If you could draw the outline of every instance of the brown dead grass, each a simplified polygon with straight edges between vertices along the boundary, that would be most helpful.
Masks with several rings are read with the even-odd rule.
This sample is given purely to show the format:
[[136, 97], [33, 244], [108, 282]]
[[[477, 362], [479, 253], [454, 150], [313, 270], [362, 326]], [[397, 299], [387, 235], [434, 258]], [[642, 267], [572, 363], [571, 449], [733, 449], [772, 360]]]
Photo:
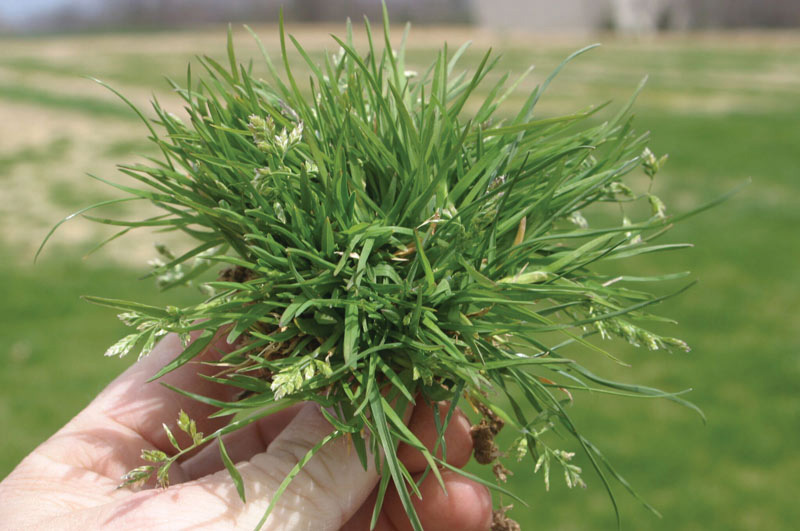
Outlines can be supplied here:
[[[565, 53], [595, 40], [607, 42], [606, 57], [632, 49], [645, 54], [666, 54], [700, 50], [715, 54], [736, 51], [770, 54], [774, 61], [741, 71], [710, 68], [699, 80], [676, 66], [666, 66], [653, 73], [653, 83], [639, 101], [645, 107], [691, 112], [723, 113], [744, 109], [778, 109], [787, 98], [793, 98], [800, 80], [800, 70], [790, 57], [800, 55], [800, 33], [712, 33], [667, 35], [632, 41], [607, 35], [565, 34], [530, 35], [465, 27], [414, 27], [408, 45], [410, 51], [432, 51], [446, 40], [452, 49], [469, 40], [477, 52], [492, 48], [516, 56], [515, 64], [503, 61], [500, 70], [523, 71], [528, 61], [544, 63], [520, 87], [522, 91], [533, 89]], [[30, 257], [48, 228], [75, 208], [54, 197], [53, 189], [70, 189], [75, 197], [114, 197], [114, 191], [84, 176], [86, 172], [117, 179], [115, 164], [132, 160], [133, 154], [121, 158], [107, 154], [111, 145], [143, 140], [147, 134], [141, 123], [112, 116], [94, 115], [81, 110], [0, 99], [0, 161], [14, 158], [18, 153], [32, 152], [60, 138], [69, 138], [69, 146], [59, 158], [18, 161], [0, 168], [0, 245], [16, 249], [15, 256]], [[183, 64], [187, 56], [207, 54], [220, 58], [224, 53], [225, 27], [205, 30], [157, 34], [100, 35], [1, 40], [0, 84], [20, 86], [57, 95], [117, 101], [112, 93], [74, 73], [78, 71], [103, 78], [106, 73], [119, 71], [132, 56], [140, 64]], [[552, 113], [576, 110], [609, 98], [624, 100], [644, 73], [626, 63], [601, 61], [576, 61], [546, 99], [546, 111]], [[183, 111], [178, 99], [166, 89], [166, 83], [151, 87], [146, 83], [114, 83], [115, 87], [142, 108], [147, 109], [153, 92], [165, 107], [180, 115]], [[129, 262], [151, 257], [153, 236], [142, 231], [102, 254], [107, 259]], [[54, 239], [58, 244], [86, 247], [110, 231], [78, 219], [65, 225]], [[340, 25], [316, 26], [292, 25], [288, 28], [309, 51], [338, 47], [329, 34], [343, 32]], [[258, 57], [257, 47], [243, 28], [234, 29], [239, 58]], [[273, 57], [280, 52], [276, 25], [264, 25], [255, 27]], [[3, 60], [26, 60], [68, 68], [16, 69]], [[358, 47], [365, 46], [365, 33], [357, 26], [354, 37]], [[392, 28], [393, 39], [398, 43], [403, 27]], [[509, 99], [510, 108], [522, 102], [515, 98]], [[689, 79], [692, 90], [681, 90]]]
[[[0, 100], [0, 159], [8, 159], [19, 153], [34, 152], [58, 139], [65, 139], [70, 143], [62, 156], [52, 160], [16, 160], [0, 173], [1, 200], [0, 205], [0, 244], [13, 250], [11, 258], [29, 262], [50, 227], [77, 209], [77, 205], [67, 205], [55, 190], [70, 190], [70, 196], [76, 198], [87, 197], [87, 206], [92, 200], [119, 197], [119, 193], [86, 176], [87, 171], [105, 178], [118, 179], [115, 165], [122, 161], [111, 158], [107, 153], [109, 146], [116, 142], [142, 138], [145, 134], [144, 126], [129, 120], [95, 119], [68, 112], [56, 112], [46, 107], [15, 102], [11, 103]], [[107, 228], [78, 218], [60, 227], [54, 242], [58, 245], [87, 250], [92, 242], [98, 242], [112, 233]], [[142, 263], [153, 256], [153, 236], [142, 232], [131, 236], [123, 245], [111, 246], [102, 256], [123, 263], [133, 260]], [[140, 207], [136, 209], [123, 208], [122, 213], [139, 215], [145, 211]], [[175, 237], [166, 239], [175, 244]]]

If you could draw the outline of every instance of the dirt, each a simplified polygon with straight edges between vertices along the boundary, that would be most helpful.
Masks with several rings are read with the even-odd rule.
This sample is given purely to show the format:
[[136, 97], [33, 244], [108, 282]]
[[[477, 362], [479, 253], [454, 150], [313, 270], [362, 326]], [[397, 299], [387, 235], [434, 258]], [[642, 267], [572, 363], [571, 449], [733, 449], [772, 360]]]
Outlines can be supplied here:
[[514, 507], [510, 505], [499, 508], [493, 511], [491, 529], [491, 531], [521, 531], [521, 526], [515, 521], [507, 516], [507, 511]]
[[471, 434], [473, 442], [473, 451], [476, 461], [481, 464], [491, 464], [499, 455], [499, 449], [494, 440], [494, 434], [486, 421], [483, 420], [479, 423], [471, 428]]
[[[494, 440], [504, 426], [504, 421], [488, 407], [480, 403], [476, 403], [476, 407], [483, 417], [482, 420], [471, 428], [471, 434], [473, 442], [473, 454], [477, 462], [481, 464], [490, 464], [496, 460], [500, 455], [500, 451]], [[495, 474], [502, 473], [504, 469], [501, 464], [499, 469], [495, 468]]]

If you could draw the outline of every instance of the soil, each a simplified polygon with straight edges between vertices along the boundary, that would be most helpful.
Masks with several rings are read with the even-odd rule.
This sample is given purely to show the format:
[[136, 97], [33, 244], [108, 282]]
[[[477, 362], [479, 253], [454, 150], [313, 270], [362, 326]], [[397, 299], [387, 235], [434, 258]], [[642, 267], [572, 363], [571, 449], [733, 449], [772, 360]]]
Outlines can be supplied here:
[[481, 464], [491, 464], [499, 455], [499, 449], [494, 440], [494, 433], [486, 421], [482, 420], [479, 424], [471, 427], [471, 435], [473, 440], [474, 456], [477, 462]]
[[507, 516], [506, 512], [514, 506], [505, 506], [493, 511], [493, 516], [492, 520], [491, 531], [521, 531], [520, 525], [515, 521]]
[[241, 266], [237, 266], [233, 267], [227, 268], [220, 271], [218, 279], [222, 281], [239, 283], [243, 283], [253, 279], [255, 275], [252, 270], [246, 268]]
[[482, 404], [475, 405], [484, 417], [477, 425], [474, 425], [471, 429], [471, 435], [473, 440], [474, 456], [477, 462], [481, 464], [490, 464], [497, 459], [500, 455], [499, 449], [494, 441], [495, 437], [504, 426], [504, 421], [489, 408]]

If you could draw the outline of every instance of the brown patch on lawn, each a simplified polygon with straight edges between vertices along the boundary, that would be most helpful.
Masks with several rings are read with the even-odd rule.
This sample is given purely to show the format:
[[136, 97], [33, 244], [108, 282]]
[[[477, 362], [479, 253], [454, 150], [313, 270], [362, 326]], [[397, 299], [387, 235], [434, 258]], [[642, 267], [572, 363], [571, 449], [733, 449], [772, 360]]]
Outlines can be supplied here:
[[[121, 160], [112, 160], [105, 153], [113, 142], [144, 137], [145, 127], [129, 121], [104, 118], [100, 121], [89, 116], [55, 111], [41, 106], [0, 101], [0, 140], [0, 159], [11, 159], [16, 153], [40, 150], [57, 139], [69, 139], [69, 145], [58, 157], [16, 161], [0, 177], [3, 192], [0, 204], [0, 243], [13, 249], [21, 261], [29, 261], [49, 229], [57, 222], [79, 207], [64, 204], [54, 189], [68, 190], [71, 197], [87, 197], [86, 207], [95, 199], [121, 197], [121, 193], [86, 176], [87, 171], [112, 180], [124, 180], [115, 167]], [[90, 244], [98, 242], [112, 233], [110, 228], [77, 218], [63, 225], [54, 237], [53, 244], [88, 250]], [[132, 260], [139, 260], [143, 263], [153, 256], [153, 236], [144, 232], [134, 233], [125, 240], [124, 246], [110, 246], [103, 256], [130, 264]], [[152, 207], [127, 207], [116, 210], [115, 216], [139, 216], [152, 211]], [[171, 237], [166, 240], [175, 242], [175, 238]]]

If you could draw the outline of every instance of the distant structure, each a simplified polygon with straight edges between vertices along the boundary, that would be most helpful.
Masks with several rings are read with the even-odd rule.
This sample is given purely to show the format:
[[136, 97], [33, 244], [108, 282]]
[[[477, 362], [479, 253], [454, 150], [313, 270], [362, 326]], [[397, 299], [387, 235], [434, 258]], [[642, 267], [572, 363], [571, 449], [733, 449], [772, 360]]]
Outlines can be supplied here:
[[[800, 0], [385, 0], [393, 21], [410, 21], [416, 24], [474, 24], [500, 30], [510, 29], [540, 33], [609, 30], [632, 34], [650, 33], [658, 30], [741, 27], [800, 27]], [[280, 7], [284, 6], [287, 20], [299, 22], [341, 21], [347, 17], [359, 20], [365, 15], [375, 22], [381, 17], [381, 2], [377, 0], [51, 0], [47, 8], [38, 2], [5, 4], [0, 0], [0, 18], [7, 17], [5, 28], [0, 19], [0, 32], [111, 30], [125, 28], [148, 29], [181, 27], [223, 22], [275, 22]]]
[[[224, 22], [277, 22], [279, 10], [283, 7], [287, 20], [301, 22], [341, 22], [348, 17], [359, 22], [365, 15], [374, 21], [380, 21], [382, 9], [380, 0], [52, 0], [53, 6], [48, 9], [30, 7], [27, 11], [18, 7], [17, 11], [30, 13], [19, 17], [12, 29], [19, 32], [32, 31], [54, 31], [113, 30], [124, 28], [152, 29], [194, 26]], [[412, 21], [416, 24], [468, 24], [472, 22], [473, 11], [470, 0], [387, 0], [387, 6], [393, 21]], [[0, 0], [0, 19], [3, 13], [3, 6]]]
[[[472, 22], [471, 0], [386, 0], [387, 8], [392, 19], [398, 21], [410, 21], [420, 24], [453, 23], [460, 24]], [[285, 5], [287, 14], [294, 16], [297, 20], [310, 21], [341, 21], [344, 17], [349, 17], [354, 20], [359, 20], [366, 16], [372, 20], [379, 20], [382, 15], [382, 8], [379, 0], [289, 0], [280, 2]]]
[[560, 0], [556, 1], [546, 0], [472, 0], [476, 23], [495, 29], [515, 29], [533, 32], [552, 31], [588, 31], [610, 24], [607, 1], [587, 0]]
[[687, 29], [691, 26], [692, 17], [690, 0], [611, 0], [611, 19], [613, 28], [622, 33], [651, 33], [661, 29], [675, 29], [682, 30]]
[[476, 24], [492, 28], [542, 32], [615, 30], [624, 33], [649, 33], [660, 30], [682, 30], [699, 28], [748, 27], [800, 27], [800, 0], [557, 0], [472, 0]]

